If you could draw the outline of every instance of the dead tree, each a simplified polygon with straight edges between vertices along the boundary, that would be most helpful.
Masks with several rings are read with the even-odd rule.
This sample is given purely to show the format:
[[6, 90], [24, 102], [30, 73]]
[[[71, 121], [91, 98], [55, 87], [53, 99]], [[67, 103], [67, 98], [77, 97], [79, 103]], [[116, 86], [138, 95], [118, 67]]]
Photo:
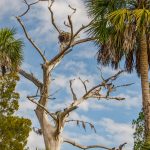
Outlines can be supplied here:
[[[69, 32], [62, 31], [55, 22], [54, 13], [52, 7], [55, 1], [53, 0], [39, 0], [33, 3], [29, 3], [25, 0], [24, 1], [27, 7], [26, 11], [20, 15], [16, 17], [23, 30], [25, 35], [28, 40], [39, 54], [43, 61], [41, 68], [43, 72], [43, 77], [42, 81], [36, 78], [34, 74], [29, 73], [21, 69], [19, 71], [20, 74], [28, 80], [32, 82], [39, 90], [40, 95], [38, 101], [35, 98], [35, 96], [27, 96], [28, 100], [32, 102], [37, 105], [35, 112], [37, 116], [41, 129], [37, 130], [42, 134], [43, 134], [46, 150], [61, 150], [61, 145], [65, 142], [84, 150], [92, 148], [102, 148], [108, 150], [117, 150], [116, 148], [111, 148], [101, 145], [83, 146], [69, 139], [65, 139], [62, 135], [64, 128], [65, 124], [73, 121], [77, 122], [77, 125], [81, 123], [83, 128], [86, 128], [86, 124], [89, 124], [91, 128], [95, 130], [94, 125], [88, 122], [85, 122], [81, 120], [68, 120], [70, 113], [80, 107], [80, 104], [91, 99], [91, 98], [99, 100], [103, 99], [110, 100], [115, 100], [117, 101], [124, 100], [124, 98], [118, 97], [110, 97], [110, 93], [122, 86], [128, 86], [128, 84], [119, 86], [115, 86], [113, 82], [114, 82], [123, 71], [120, 71], [116, 74], [106, 79], [102, 78], [102, 81], [97, 85], [89, 89], [87, 88], [86, 81], [80, 80], [83, 85], [85, 92], [80, 98], [77, 97], [72, 85], [73, 84], [73, 80], [70, 81], [70, 88], [72, 95], [72, 103], [62, 110], [63, 111], [52, 112], [46, 108], [50, 99], [49, 98], [50, 87], [52, 80], [52, 73], [55, 68], [60, 64], [62, 60], [67, 54], [71, 52], [73, 48], [77, 45], [95, 40], [93, 37], [89, 37], [81, 39], [77, 38], [81, 32], [86, 30], [88, 26], [92, 23], [90, 21], [88, 25], [83, 25], [76, 31], [74, 31], [74, 27], [72, 21], [72, 16], [77, 10], [69, 6], [73, 13], [72, 15], [68, 15], [68, 19], [67, 24], [65, 21], [65, 26], [68, 26]], [[37, 45], [32, 39], [29, 34], [23, 21], [22, 18], [24, 16], [28, 13], [32, 6], [40, 2], [41, 1], [48, 1], [48, 7], [51, 17], [51, 22], [53, 26], [58, 33], [58, 39], [60, 43], [60, 49], [56, 55], [52, 59], [48, 60], [41, 49]], [[125, 144], [119, 146], [118, 150], [122, 149]], [[105, 94], [101, 92], [105, 88]], [[51, 117], [52, 121], [49, 120], [48, 117]]]

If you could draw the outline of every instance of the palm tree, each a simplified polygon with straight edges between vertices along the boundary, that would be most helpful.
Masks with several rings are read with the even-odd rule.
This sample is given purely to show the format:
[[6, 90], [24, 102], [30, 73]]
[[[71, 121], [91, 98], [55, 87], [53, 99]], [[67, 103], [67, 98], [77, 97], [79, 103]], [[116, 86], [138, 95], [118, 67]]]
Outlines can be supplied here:
[[0, 28], [0, 64], [2, 75], [4, 75], [6, 73], [7, 69], [11, 71], [17, 71], [18, 67], [21, 65], [23, 58], [23, 53], [22, 49], [23, 47], [23, 43], [21, 39], [17, 39], [14, 37], [16, 33], [16, 31], [13, 27], [13, 29], [6, 28], [2, 28], [1, 30]]
[[125, 60], [125, 67], [128, 72], [132, 72], [135, 67], [138, 74], [141, 78], [142, 93], [143, 101], [143, 110], [144, 112], [146, 139], [150, 139], [150, 99], [149, 90], [148, 73], [150, 65], [150, 0], [86, 0], [87, 8], [88, 6], [88, 11], [91, 16], [94, 20], [91, 26], [90, 25], [89, 33], [97, 38], [96, 44], [99, 48], [98, 55], [97, 59], [99, 63], [103, 65], [107, 65], [111, 64], [112, 67], [116, 69], [119, 67], [121, 60]]

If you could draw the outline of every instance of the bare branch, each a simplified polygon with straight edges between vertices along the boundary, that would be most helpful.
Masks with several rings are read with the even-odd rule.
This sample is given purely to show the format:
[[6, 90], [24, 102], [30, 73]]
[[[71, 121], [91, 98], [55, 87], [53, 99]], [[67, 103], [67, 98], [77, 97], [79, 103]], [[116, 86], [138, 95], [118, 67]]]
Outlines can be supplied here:
[[70, 47], [69, 45], [66, 47], [59, 53], [49, 61], [49, 65], [52, 65], [60, 61], [64, 56], [64, 55], [69, 53], [71, 51], [68, 51]]
[[116, 147], [112, 148], [109, 148], [105, 146], [101, 145], [94, 145], [88, 146], [84, 146], [80, 144], [75, 142], [75, 141], [68, 139], [64, 139], [64, 142], [67, 143], [68, 143], [74, 146], [84, 150], [88, 149], [99, 148], [105, 149], [108, 150], [122, 150], [122, 148], [128, 143], [124, 143], [119, 146], [119, 148], [114, 148]]
[[71, 45], [72, 47], [79, 44], [92, 41], [96, 40], [96, 38], [90, 37], [92, 38], [87, 38], [78, 40], [72, 43]]
[[70, 87], [73, 98], [74, 101], [78, 100], [77, 99], [77, 97], [73, 90], [72, 86], [72, 82], [75, 80], [70, 80]]
[[102, 145], [94, 145], [88, 146], [84, 146], [73, 141], [69, 139], [65, 139], [64, 142], [68, 143], [74, 146], [84, 150], [88, 149], [97, 148], [102, 148], [107, 150], [111, 150], [112, 149]]
[[70, 27], [71, 33], [70, 44], [73, 40], [73, 26], [71, 18], [71, 16], [68, 16], [69, 25]]
[[134, 84], [135, 83], [130, 83], [128, 84], [124, 84], [117, 86], [116, 86], [113, 88], [117, 88], [129, 86]]
[[[66, 118], [64, 117], [69, 116], [69, 113], [74, 110], [78, 108], [77, 105], [75, 105], [73, 106], [74, 103], [71, 103], [73, 104], [69, 107], [64, 109], [64, 110], [61, 114], [62, 118]], [[80, 102], [77, 100], [76, 100], [75, 102]], [[75, 103], [75, 104], [76, 104], [77, 103]]]
[[28, 99], [32, 102], [37, 105], [41, 108], [50, 116], [56, 121], [57, 120], [55, 116], [54, 117], [53, 113], [50, 113], [45, 107], [34, 100], [31, 96], [27, 96]]
[[36, 127], [33, 127], [33, 130], [36, 134], [41, 135], [42, 135], [42, 130]]
[[47, 61], [45, 57], [42, 53], [41, 49], [39, 48], [38, 47], [31, 38], [28, 34], [26, 29], [23, 23], [20, 18], [21, 17], [16, 17], [22, 28], [24, 32], [26, 37], [33, 46], [35, 48], [42, 58], [45, 63]]
[[67, 46], [59, 53], [52, 59], [49, 61], [49, 65], [55, 64], [54, 63], [59, 61], [60, 60], [64, 57], [64, 55], [68, 54], [70, 51], [69, 49], [72, 47], [74, 47], [76, 45], [90, 41], [92, 41], [96, 38], [88, 38], [79, 40], [72, 43], [73, 39], [74, 38], [72, 38]]
[[33, 83], [39, 88], [42, 88], [43, 84], [43, 83], [38, 80], [33, 74], [28, 73], [25, 71], [21, 69], [20, 68], [19, 73], [27, 79], [31, 81]]
[[[124, 70], [120, 70], [122, 71], [117, 72], [115, 75], [111, 76], [108, 78], [103, 80], [103, 82], [101, 84], [97, 85], [89, 90], [85, 96], [86, 96], [90, 93], [98, 88], [102, 87], [106, 87], [108, 85], [113, 84], [111, 82], [115, 80], [119, 77], [120, 74], [124, 72]], [[108, 83], [109, 82], [111, 83]], [[113, 86], [113, 88], [114, 88], [114, 87]]]
[[86, 94], [88, 92], [87, 89], [87, 88], [85, 83], [90, 81], [86, 80], [84, 82], [79, 76], [79, 79], [82, 83], [84, 87]]
[[118, 150], [122, 150], [122, 149], [127, 143], [126, 142], [120, 145]]
[[125, 70], [121, 70], [119, 71], [114, 75], [106, 79], [105, 82], [111, 81], [115, 81], [119, 76], [121, 74], [124, 72], [125, 72]]
[[70, 25], [68, 24], [64, 21], [64, 25], [69, 28], [70, 28]]
[[102, 99], [113, 100], [117, 100], [118, 101], [125, 100], [125, 98], [121, 97], [110, 97], [106, 95], [107, 96], [102, 96], [98, 97], [97, 95], [97, 97], [95, 96], [94, 98], [101, 99], [104, 98]]
[[77, 9], [72, 7], [70, 4], [69, 7], [70, 8], [74, 11], [73, 12], [71, 16], [75, 13], [76, 13], [76, 11]]
[[54, 0], [51, 0], [50, 6], [48, 8], [50, 12], [51, 16], [51, 21], [54, 27], [58, 32], [60, 35], [61, 31], [57, 26], [55, 22], [54, 15], [52, 9], [52, 5], [53, 7]]
[[76, 120], [72, 120], [74, 119], [70, 120], [66, 120], [67, 123], [72, 122], [76, 122], [78, 126], [80, 123], [81, 123], [84, 129], [86, 128], [84, 124], [88, 124], [91, 128], [92, 129], [93, 129], [96, 134], [96, 131], [95, 126], [91, 123], [86, 121]]
[[[29, 97], [36, 98], [43, 97], [43, 95], [34, 95], [32, 96]], [[57, 99], [50, 96], [49, 96], [45, 98], [52, 100]]]
[[27, 14], [30, 9], [31, 6], [36, 4], [40, 1], [39, 0], [30, 4], [28, 4], [26, 0], [24, 0], [24, 2], [27, 6], [27, 8], [25, 12], [24, 12], [20, 15], [17, 17], [22, 17], [26, 14]]
[[83, 30], [90, 26], [93, 21], [94, 20], [90, 21], [87, 25], [82, 25], [82, 27], [80, 27], [74, 35], [75, 38], [82, 30]]
[[[64, 110], [62, 113], [62, 117], [63, 115], [64, 119], [67, 114], [68, 116], [70, 112], [78, 108], [78, 104], [79, 105], [85, 101], [90, 98], [95, 98], [99, 100], [100, 99], [107, 99], [116, 100], [121, 101], [119, 100], [123, 100], [126, 98], [118, 97], [110, 97], [109, 94], [113, 91], [114, 87], [112, 83], [112, 81], [116, 80], [116, 78], [124, 71], [119, 71], [119, 72], [103, 81], [103, 82], [93, 87], [89, 90], [79, 99], [73, 102], [66, 108]], [[102, 95], [100, 92], [101, 92], [101, 88], [105, 88], [107, 91], [105, 92], [107, 93]], [[111, 87], [112, 89], [109, 88]]]

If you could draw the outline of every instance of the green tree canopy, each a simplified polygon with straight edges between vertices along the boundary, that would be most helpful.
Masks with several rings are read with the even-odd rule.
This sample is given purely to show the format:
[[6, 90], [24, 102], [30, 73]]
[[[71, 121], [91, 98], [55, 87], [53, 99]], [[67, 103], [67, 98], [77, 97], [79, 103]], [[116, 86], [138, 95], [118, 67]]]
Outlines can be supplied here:
[[15, 91], [16, 83], [19, 79], [19, 78], [16, 74], [12, 73], [11, 74], [7, 74], [4, 76], [0, 77], [0, 149], [3, 150], [24, 150], [27, 143], [27, 139], [29, 135], [29, 133], [31, 129], [31, 121], [28, 119], [18, 117], [13, 115], [16, 110], [18, 110], [19, 105], [18, 102], [19, 98], [19, 94], [16, 92]]

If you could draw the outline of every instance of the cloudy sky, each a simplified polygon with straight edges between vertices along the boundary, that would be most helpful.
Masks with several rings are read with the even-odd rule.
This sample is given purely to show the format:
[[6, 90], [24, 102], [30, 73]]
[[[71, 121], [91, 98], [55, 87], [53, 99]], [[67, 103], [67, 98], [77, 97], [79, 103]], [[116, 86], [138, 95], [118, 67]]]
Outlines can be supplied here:
[[[135, 84], [130, 87], [123, 88], [115, 92], [114, 95], [127, 98], [122, 102], [105, 100], [97, 101], [90, 101], [81, 105], [79, 109], [71, 114], [71, 119], [80, 119], [91, 122], [96, 126], [97, 133], [95, 133], [88, 128], [87, 128], [86, 132], [81, 128], [72, 123], [67, 125], [64, 132], [64, 136], [68, 137], [82, 144], [88, 145], [91, 144], [101, 144], [112, 147], [116, 146], [127, 141], [126, 150], [131, 150], [133, 146], [133, 137], [132, 120], [136, 118], [141, 108], [141, 100], [140, 81], [134, 71], [132, 74], [123, 74], [119, 79], [117, 83], [119, 84], [129, 82], [134, 82]], [[54, 79], [51, 86], [51, 91], [52, 93], [58, 90], [55, 96], [57, 100], [49, 102], [49, 109], [53, 111], [63, 109], [70, 101], [71, 97], [68, 80], [80, 77], [89, 80], [89, 88], [100, 81], [100, 74], [97, 68], [96, 55], [97, 49], [92, 42], [75, 47], [71, 53], [65, 57], [61, 64], [56, 69], [52, 74]], [[45, 51], [45, 55], [50, 59], [58, 52], [59, 45], [58, 44], [58, 36], [50, 21], [50, 15], [47, 8], [48, 4], [47, 2], [41, 2], [32, 7], [30, 11], [23, 19], [29, 33], [33, 39], [42, 50]], [[34, 49], [26, 39], [18, 22], [15, 17], [23, 12], [26, 8], [26, 7], [22, 0], [0, 0], [0, 28], [7, 27], [15, 27], [18, 32], [17, 37], [24, 39], [25, 44], [24, 53], [24, 61], [22, 68], [30, 72], [33, 72], [40, 80], [42, 75], [40, 65], [43, 62]], [[77, 9], [76, 13], [73, 17], [73, 23], [76, 31], [82, 24], [88, 23], [90, 19], [88, 17], [84, 5], [83, 0], [56, 0], [53, 8], [56, 21], [61, 30], [67, 30], [63, 23], [67, 20], [67, 15], [71, 14], [72, 10], [68, 6], [69, 4]], [[28, 81], [22, 77], [16, 89], [20, 92], [21, 97], [20, 102], [20, 108], [17, 114], [31, 119], [34, 127], [40, 127], [34, 113], [35, 105], [30, 102], [26, 99], [26, 95], [34, 95], [37, 89]], [[35, 150], [36, 147], [43, 149], [44, 145], [42, 137], [37, 135], [33, 132], [31, 132], [29, 137], [28, 144], [31, 150]], [[78, 96], [83, 95], [83, 89], [82, 85], [78, 79], [76, 79], [73, 86]], [[117, 72], [108, 67], [102, 67], [103, 75], [107, 77]], [[78, 149], [67, 144], [63, 144], [62, 150]], [[80, 37], [87, 36], [82, 33]], [[34, 0], [28, 0], [29, 4]]]

